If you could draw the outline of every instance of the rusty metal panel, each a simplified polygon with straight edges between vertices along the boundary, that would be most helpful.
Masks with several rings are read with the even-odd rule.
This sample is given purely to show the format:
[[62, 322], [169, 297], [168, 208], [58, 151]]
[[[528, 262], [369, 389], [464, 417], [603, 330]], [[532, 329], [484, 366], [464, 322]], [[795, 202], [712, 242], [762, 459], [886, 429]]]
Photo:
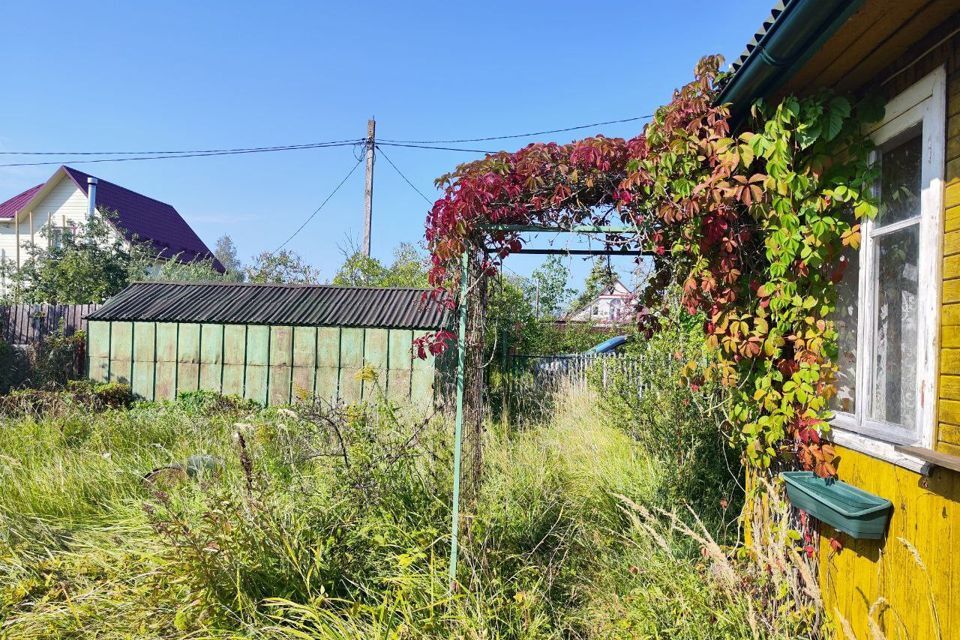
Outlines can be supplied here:
[[364, 337], [364, 330], [356, 328], [344, 328], [341, 330], [340, 345], [340, 355], [339, 366], [344, 368], [360, 369], [363, 365]]
[[107, 381], [109, 373], [110, 331], [110, 322], [89, 322], [87, 346], [88, 350], [88, 374], [91, 380], [98, 382], [103, 382]]
[[192, 323], [180, 323], [179, 328], [177, 355], [178, 353], [177, 361], [182, 364], [199, 364], [200, 360], [200, 325]]
[[168, 362], [173, 363], [177, 362], [177, 329], [178, 325], [175, 323], [156, 323], [156, 356], [158, 362]]
[[337, 328], [322, 327], [317, 329], [317, 353], [316, 357], [317, 367], [327, 367], [338, 368], [340, 364], [340, 351], [341, 329]]
[[396, 329], [390, 331], [389, 360], [388, 368], [392, 370], [409, 370], [412, 366], [412, 333], [410, 330]]
[[247, 325], [245, 382], [244, 397], [258, 402], [262, 404], [267, 404], [267, 398], [269, 376], [270, 344], [270, 327], [261, 325]]
[[377, 382], [369, 381], [362, 381], [362, 398], [374, 401], [378, 396], [377, 387], [384, 391], [387, 384], [387, 372], [389, 352], [389, 340], [388, 329], [366, 329], [364, 339], [364, 366], [374, 367], [377, 377]]
[[340, 339], [340, 358], [338, 387], [340, 399], [348, 403], [360, 401], [362, 395], [362, 383], [357, 377], [363, 365], [364, 330], [355, 328], [342, 328]]
[[111, 327], [110, 336], [110, 357], [109, 378], [111, 382], [118, 382], [131, 385], [132, 377], [133, 331], [131, 322], [114, 322]]
[[358, 378], [361, 368], [348, 368], [344, 367], [339, 370], [339, 399], [348, 404], [360, 401], [362, 398], [362, 382]]
[[199, 389], [221, 393], [221, 382], [223, 366], [222, 362], [224, 329], [223, 325], [215, 324], [202, 324], [200, 328], [200, 356]]
[[272, 326], [270, 330], [270, 366], [268, 403], [272, 405], [290, 404], [291, 394], [292, 364], [293, 356], [293, 328], [288, 326]]
[[246, 325], [227, 325], [224, 327], [223, 344], [223, 363], [231, 365], [243, 365], [246, 361]]
[[295, 400], [311, 400], [314, 394], [317, 353], [317, 328], [307, 327], [294, 327], [293, 366], [293, 386], [292, 393]]
[[245, 371], [244, 398], [266, 405], [267, 397], [268, 369], [266, 365], [247, 364]]
[[204, 324], [200, 326], [200, 364], [219, 364], [223, 361], [222, 354], [223, 346], [224, 326], [219, 324]]
[[110, 350], [110, 323], [102, 321], [97, 322], [91, 321], [88, 326], [88, 355], [92, 358], [109, 358]]
[[432, 406], [434, 394], [434, 370], [431, 368], [417, 368], [415, 367], [412, 372], [411, 389], [410, 401], [416, 406], [422, 407], [426, 408]]
[[246, 325], [225, 325], [224, 329], [223, 342], [223, 356], [222, 393], [227, 395], [244, 396], [244, 382], [246, 351]]
[[155, 391], [155, 400], [171, 400], [176, 398], [177, 363], [169, 361], [158, 361], [155, 367], [156, 379], [154, 387]]
[[270, 329], [268, 326], [256, 325], [247, 325], [246, 348], [246, 356], [245, 361], [248, 366], [252, 365], [259, 366], [268, 366], [270, 361], [269, 348], [270, 350], [270, 342], [269, 337]]
[[[416, 358], [412, 359], [411, 401], [414, 405], [426, 407], [432, 406], [434, 394], [435, 359], [432, 355], [425, 359]], [[429, 332], [423, 331], [413, 331], [413, 340]]]
[[133, 370], [132, 387], [133, 393], [139, 397], [149, 400], [153, 400], [155, 396], [155, 368], [156, 324], [151, 322], [134, 322], [133, 327], [133, 336], [134, 340], [133, 351]]
[[180, 323], [178, 326], [177, 371], [176, 395], [187, 392], [196, 391], [199, 387], [200, 328], [200, 324], [188, 323]]
[[411, 393], [412, 373], [412, 369], [390, 369], [388, 375], [387, 385], [386, 387], [387, 397], [396, 401], [409, 401]]
[[335, 402], [338, 396], [339, 369], [335, 367], [328, 367], [324, 366], [316, 369], [315, 389], [314, 393], [316, 398], [329, 402]]

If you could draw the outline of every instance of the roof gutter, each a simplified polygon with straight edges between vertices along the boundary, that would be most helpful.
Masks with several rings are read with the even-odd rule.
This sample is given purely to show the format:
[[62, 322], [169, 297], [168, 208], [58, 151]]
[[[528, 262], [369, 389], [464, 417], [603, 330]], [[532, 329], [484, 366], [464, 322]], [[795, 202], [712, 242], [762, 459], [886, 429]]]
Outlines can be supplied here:
[[717, 103], [730, 103], [732, 120], [739, 121], [749, 110], [751, 105], [759, 98], [767, 96], [785, 84], [862, 4], [864, 0], [793, 0], [787, 4], [741, 66], [734, 74], [720, 92]]

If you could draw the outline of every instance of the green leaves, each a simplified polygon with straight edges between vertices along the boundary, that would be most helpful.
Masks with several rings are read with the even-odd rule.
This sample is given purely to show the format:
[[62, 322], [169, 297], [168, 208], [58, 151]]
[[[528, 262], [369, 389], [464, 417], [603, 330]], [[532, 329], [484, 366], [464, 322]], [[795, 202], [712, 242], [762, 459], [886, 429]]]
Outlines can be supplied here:
[[849, 102], [845, 97], [837, 96], [830, 99], [826, 113], [825, 134], [825, 140], [828, 142], [833, 140], [838, 136], [842, 129], [845, 121], [849, 118], [851, 111], [851, 107]]

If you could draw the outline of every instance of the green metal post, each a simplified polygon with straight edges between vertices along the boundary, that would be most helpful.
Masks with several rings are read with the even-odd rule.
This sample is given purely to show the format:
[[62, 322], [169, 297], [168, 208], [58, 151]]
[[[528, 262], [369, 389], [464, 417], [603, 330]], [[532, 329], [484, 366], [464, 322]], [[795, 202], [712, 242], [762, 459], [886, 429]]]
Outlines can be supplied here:
[[454, 586], [457, 573], [460, 485], [462, 449], [462, 437], [464, 417], [464, 398], [466, 355], [467, 298], [469, 280], [469, 253], [465, 251], [462, 257], [462, 267], [460, 297], [459, 301], [460, 311], [459, 316], [457, 376], [456, 381], [456, 410], [454, 444], [454, 464], [451, 535], [451, 544], [449, 576], [451, 590]]

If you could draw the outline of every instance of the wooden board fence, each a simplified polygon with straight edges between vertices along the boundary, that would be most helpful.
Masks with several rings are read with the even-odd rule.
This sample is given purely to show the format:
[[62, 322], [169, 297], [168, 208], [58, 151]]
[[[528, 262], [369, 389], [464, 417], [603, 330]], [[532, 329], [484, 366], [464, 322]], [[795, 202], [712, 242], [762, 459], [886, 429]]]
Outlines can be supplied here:
[[36, 343], [46, 336], [60, 331], [62, 326], [65, 335], [71, 335], [80, 330], [86, 330], [85, 316], [100, 308], [99, 304], [18, 304], [14, 305], [0, 305], [0, 336], [7, 343], [20, 345]]

